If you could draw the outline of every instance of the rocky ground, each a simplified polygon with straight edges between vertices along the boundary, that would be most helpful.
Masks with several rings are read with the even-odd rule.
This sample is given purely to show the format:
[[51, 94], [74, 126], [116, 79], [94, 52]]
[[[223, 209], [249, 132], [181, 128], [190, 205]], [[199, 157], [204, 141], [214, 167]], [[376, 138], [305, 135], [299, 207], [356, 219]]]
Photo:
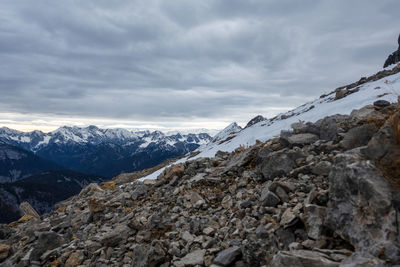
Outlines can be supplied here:
[[26, 214], [17, 222], [0, 226], [0, 261], [2, 266], [309, 266], [321, 267], [346, 266], [393, 266], [400, 262], [400, 214], [400, 186], [399, 107], [379, 100], [373, 105], [354, 111], [349, 116], [337, 115], [325, 118], [315, 123], [298, 122], [292, 125], [292, 130], [281, 133], [280, 137], [249, 147], [241, 147], [232, 153], [218, 152], [214, 158], [201, 158], [167, 168], [155, 181], [125, 183], [120, 185], [110, 182], [101, 185], [91, 184], [78, 195], [58, 204], [56, 211], [37, 218]]

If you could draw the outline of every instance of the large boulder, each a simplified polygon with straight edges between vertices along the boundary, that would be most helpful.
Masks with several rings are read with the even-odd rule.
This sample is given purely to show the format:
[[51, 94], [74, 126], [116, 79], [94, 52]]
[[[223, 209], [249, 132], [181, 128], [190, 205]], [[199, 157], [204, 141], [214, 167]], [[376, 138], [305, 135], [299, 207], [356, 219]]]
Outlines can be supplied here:
[[318, 140], [319, 138], [317, 135], [309, 133], [299, 133], [301, 134], [296, 134], [292, 135], [287, 138], [288, 142], [291, 146], [303, 146], [309, 144], [311, 144]]
[[329, 176], [330, 191], [329, 195], [328, 212], [325, 222], [327, 226], [351, 243], [355, 247], [356, 251], [368, 256], [378, 257], [394, 263], [400, 261], [400, 249], [399, 245], [400, 235], [400, 230], [397, 216], [398, 210], [392, 205], [392, 187], [390, 183], [379, 175], [374, 165], [369, 161], [363, 160], [356, 152], [340, 154], [336, 158]]
[[261, 173], [266, 180], [270, 180], [276, 177], [286, 175], [297, 166], [296, 163], [296, 159], [304, 157], [302, 153], [297, 151], [291, 150], [282, 150], [270, 153], [260, 162], [259, 167]]
[[371, 124], [366, 124], [352, 128], [345, 134], [343, 139], [340, 143], [341, 147], [345, 149], [351, 149], [362, 146], [367, 145], [369, 141], [376, 132], [377, 130], [375, 124], [369, 123]]
[[342, 121], [349, 116], [343, 115], [332, 115], [334, 116], [329, 116], [317, 121], [315, 124], [319, 131], [319, 135], [320, 139], [328, 141], [337, 141], [338, 139], [338, 134], [342, 131], [338, 125], [338, 122]]

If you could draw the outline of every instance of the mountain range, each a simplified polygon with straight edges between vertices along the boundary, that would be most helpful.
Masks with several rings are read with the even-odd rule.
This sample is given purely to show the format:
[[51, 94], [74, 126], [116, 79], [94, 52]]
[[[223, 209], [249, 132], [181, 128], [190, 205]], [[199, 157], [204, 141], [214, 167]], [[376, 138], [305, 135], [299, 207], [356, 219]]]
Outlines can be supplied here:
[[[167, 135], [159, 131], [142, 131], [134, 132], [123, 129], [102, 129], [95, 126], [90, 126], [82, 128], [65, 126], [46, 134], [40, 131], [22, 132], [4, 127], [0, 129], [0, 142], [31, 152], [43, 159], [68, 169], [89, 174], [94, 174], [111, 178], [121, 173], [135, 171], [154, 166], [169, 158], [173, 158], [192, 151], [209, 142], [212, 138], [207, 133], [191, 134], [177, 134]], [[15, 172], [10, 174], [10, 181], [24, 177]]]

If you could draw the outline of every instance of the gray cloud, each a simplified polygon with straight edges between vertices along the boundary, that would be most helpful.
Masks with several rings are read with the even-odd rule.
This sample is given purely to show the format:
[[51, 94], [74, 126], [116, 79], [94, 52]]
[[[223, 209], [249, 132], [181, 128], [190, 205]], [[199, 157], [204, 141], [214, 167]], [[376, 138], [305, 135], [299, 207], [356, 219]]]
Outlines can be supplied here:
[[120, 119], [148, 122], [164, 121], [165, 125], [194, 120], [227, 122], [234, 119], [244, 123], [259, 112], [269, 116], [303, 103], [337, 87], [379, 70], [387, 54], [398, 48], [396, 42], [400, 19], [396, 11], [400, 6], [399, 1], [317, 1], [313, 0], [297, 1], [234, 0], [176, 1], [88, 1], [22, 1], [4, 0], [0, 15], [0, 113], [25, 114], [29, 113], [69, 117]]

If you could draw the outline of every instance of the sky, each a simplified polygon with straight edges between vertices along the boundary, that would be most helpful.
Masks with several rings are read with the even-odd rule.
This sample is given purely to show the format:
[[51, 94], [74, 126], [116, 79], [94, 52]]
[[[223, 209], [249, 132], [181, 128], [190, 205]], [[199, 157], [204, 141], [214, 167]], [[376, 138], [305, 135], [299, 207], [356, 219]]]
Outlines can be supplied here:
[[64, 125], [86, 126], [91, 124], [108, 128], [120, 127], [131, 129], [161, 129], [172, 130], [201, 128], [220, 129], [235, 121], [243, 126], [258, 113], [268, 118], [317, 98], [322, 94], [381, 70], [386, 57], [398, 48], [397, 39], [400, 29], [400, 1], [344, 0], [304, 0], [300, 1], [240, 0], [210, 0], [194, 1], [184, 0], [144, 1], [106, 0], [64, 1], [42, 0], [2, 0], [0, 11], [0, 126], [26, 131], [35, 129], [50, 131]]

